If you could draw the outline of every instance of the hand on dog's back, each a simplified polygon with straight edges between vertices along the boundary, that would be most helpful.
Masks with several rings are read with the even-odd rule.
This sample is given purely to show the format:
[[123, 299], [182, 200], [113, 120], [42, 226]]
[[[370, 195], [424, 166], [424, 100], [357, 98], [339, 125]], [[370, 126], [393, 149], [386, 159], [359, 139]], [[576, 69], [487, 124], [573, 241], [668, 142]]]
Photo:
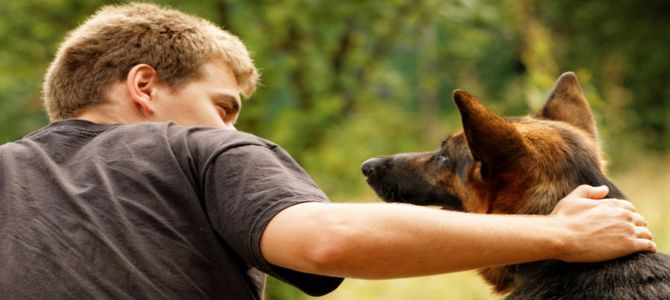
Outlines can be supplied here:
[[[560, 201], [551, 214], [562, 219], [569, 228], [574, 228], [575, 233], [585, 233], [581, 235], [575, 234], [571, 236], [574, 240], [566, 242], [564, 255], [559, 259], [570, 262], [590, 262], [607, 260], [638, 252], [656, 252], [656, 245], [652, 240], [652, 235], [647, 226], [646, 219], [636, 212], [633, 204], [625, 200], [613, 199], [601, 199], [607, 196], [609, 190], [606, 186], [594, 187], [582, 185]], [[604, 219], [612, 223], [603, 223]], [[594, 248], [599, 250], [593, 252]], [[595, 243], [599, 247], [594, 247]]]

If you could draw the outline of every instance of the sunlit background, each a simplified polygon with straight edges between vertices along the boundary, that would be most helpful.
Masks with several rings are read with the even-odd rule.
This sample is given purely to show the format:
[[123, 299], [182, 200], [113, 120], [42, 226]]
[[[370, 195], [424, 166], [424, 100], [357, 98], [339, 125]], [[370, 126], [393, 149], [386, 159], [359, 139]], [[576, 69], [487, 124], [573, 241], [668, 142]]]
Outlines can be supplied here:
[[[555, 0], [551, 1], [447, 0], [320, 1], [312, 0], [242, 1], [204, 0], [200, 1], [159, 1], [213, 21], [241, 37], [247, 44], [263, 74], [263, 87], [245, 104], [237, 128], [273, 140], [287, 149], [334, 201], [378, 201], [366, 186], [358, 166], [369, 157], [404, 151], [434, 150], [448, 133], [459, 129], [460, 119], [450, 98], [452, 89], [461, 88], [476, 94], [499, 114], [524, 115], [539, 110], [555, 78], [568, 69], [577, 74], [594, 111], [613, 180], [648, 219], [661, 250], [670, 253], [670, 59], [670, 1]], [[63, 36], [102, 5], [115, 1], [83, 0], [8, 0], [0, 9], [0, 143], [10, 142], [48, 123], [39, 100], [41, 79]], [[323, 299], [497, 299], [473, 271], [456, 274], [389, 281], [346, 280], [342, 287]], [[303, 299], [304, 295], [292, 288], [271, 280], [267, 299]]]

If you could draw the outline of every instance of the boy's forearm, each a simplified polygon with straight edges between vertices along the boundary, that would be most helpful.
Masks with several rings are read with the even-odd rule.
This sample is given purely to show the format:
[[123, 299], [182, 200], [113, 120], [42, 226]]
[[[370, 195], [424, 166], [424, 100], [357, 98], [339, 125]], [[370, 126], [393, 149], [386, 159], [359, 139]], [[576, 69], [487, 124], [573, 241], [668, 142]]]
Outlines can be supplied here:
[[[539, 217], [478, 215], [423, 208], [405, 205], [387, 205], [377, 208], [373, 207], [369, 208], [378, 212], [364, 215], [372, 215], [368, 224], [360, 226], [369, 226], [371, 232], [366, 233], [367, 237], [378, 234], [379, 238], [377, 243], [363, 241], [360, 246], [360, 252], [353, 248], [344, 251], [349, 254], [333, 266], [344, 266], [341, 272], [350, 271], [349, 276], [367, 278], [390, 278], [416, 276], [460, 271], [488, 266], [557, 258], [561, 235], [554, 222], [545, 222]], [[379, 226], [383, 230], [375, 230], [373, 226]], [[365, 240], [364, 236], [353, 238]], [[401, 214], [402, 218], [394, 217]]]
[[[399, 204], [325, 204], [309, 203], [295, 206], [279, 214], [269, 225], [262, 243], [263, 255], [272, 263], [306, 272], [361, 278], [392, 278], [425, 275], [458, 271], [489, 266], [558, 258], [565, 233], [557, 222], [552, 218], [540, 216], [508, 216], [467, 214]], [[282, 251], [272, 251], [276, 245]]]

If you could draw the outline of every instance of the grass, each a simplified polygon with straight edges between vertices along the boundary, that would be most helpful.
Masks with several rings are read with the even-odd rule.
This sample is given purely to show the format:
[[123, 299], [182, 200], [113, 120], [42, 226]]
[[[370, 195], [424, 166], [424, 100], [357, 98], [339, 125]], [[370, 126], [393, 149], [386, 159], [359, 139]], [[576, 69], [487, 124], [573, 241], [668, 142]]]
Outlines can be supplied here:
[[492, 294], [489, 287], [478, 277], [475, 271], [464, 272], [434, 276], [389, 280], [378, 280], [370, 281], [354, 279], [346, 279], [340, 288], [328, 295], [317, 299], [330, 300], [363, 300], [384, 299], [389, 300], [420, 299], [424, 300], [437, 299], [460, 299], [469, 300], [502, 299]]
[[[342, 286], [330, 294], [317, 299], [328, 300], [343, 300], [360, 299], [364, 300], [389, 299], [463, 299], [467, 300], [502, 299], [491, 292], [489, 287], [473, 271], [459, 273], [406, 279], [369, 281], [352, 279], [345, 280]], [[610, 175], [613, 182], [622, 190], [649, 222], [649, 226], [653, 233], [660, 252], [670, 253], [670, 169], [670, 157], [660, 158], [654, 158], [644, 157], [638, 161], [626, 162], [627, 168], [620, 168]]]

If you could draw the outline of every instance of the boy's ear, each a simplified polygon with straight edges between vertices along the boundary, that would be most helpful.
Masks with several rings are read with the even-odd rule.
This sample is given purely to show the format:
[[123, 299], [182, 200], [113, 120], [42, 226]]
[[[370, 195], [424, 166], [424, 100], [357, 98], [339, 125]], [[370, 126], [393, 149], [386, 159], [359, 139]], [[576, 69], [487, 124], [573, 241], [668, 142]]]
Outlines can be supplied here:
[[130, 97], [138, 110], [144, 114], [151, 114], [154, 112], [153, 103], [156, 90], [156, 86], [159, 80], [156, 70], [151, 66], [147, 64], [138, 64], [131, 68], [127, 75], [126, 84]]
[[565, 72], [557, 80], [540, 114], [540, 117], [547, 119], [565, 122], [585, 131], [595, 140], [597, 140], [598, 134], [594, 118], [592, 112], [581, 87], [574, 73], [570, 72]]
[[526, 151], [522, 136], [511, 123], [491, 111], [482, 104], [476, 97], [462, 90], [454, 90], [453, 97], [462, 117], [463, 128], [466, 139], [472, 155], [475, 160], [482, 162], [481, 176], [485, 178], [507, 170], [515, 164], [513, 164], [518, 156]]

